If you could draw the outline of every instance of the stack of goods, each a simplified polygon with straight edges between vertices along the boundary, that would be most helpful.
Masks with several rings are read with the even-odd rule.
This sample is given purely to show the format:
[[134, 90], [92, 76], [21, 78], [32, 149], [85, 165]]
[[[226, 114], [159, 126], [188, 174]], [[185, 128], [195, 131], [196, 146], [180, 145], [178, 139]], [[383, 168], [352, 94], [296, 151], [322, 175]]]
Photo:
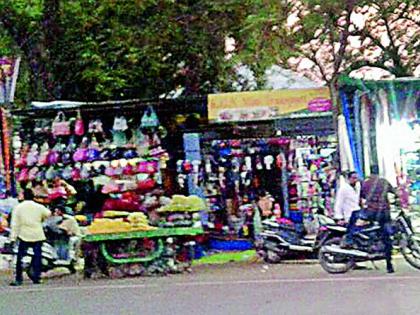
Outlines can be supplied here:
[[[145, 231], [149, 231], [156, 230], [156, 227], [150, 226], [147, 218], [145, 214], [141, 213], [127, 213], [107, 211], [106, 214], [108, 218], [101, 218], [95, 219], [91, 225], [87, 228], [88, 234], [98, 234], [115, 233], [126, 232]], [[125, 218], [115, 218], [115, 216], [122, 216], [126, 214]]]
[[168, 228], [171, 227], [184, 227], [201, 226], [200, 217], [199, 212], [207, 209], [207, 207], [204, 200], [198, 197], [193, 195], [188, 197], [180, 195], [174, 195], [171, 200], [170, 203], [162, 207], [157, 210], [160, 216], [159, 226]]
[[[131, 127], [124, 116], [118, 115], [113, 118], [113, 123], [104, 117], [104, 123], [97, 117], [84, 122], [80, 110], [75, 118], [67, 119], [62, 111], [57, 116], [52, 122], [45, 119], [39, 119], [23, 123], [14, 137], [16, 176], [17, 180], [22, 187], [36, 187], [42, 185], [40, 196], [50, 200], [56, 197], [52, 185], [53, 181], [58, 178], [62, 179], [74, 186], [76, 190], [91, 181], [100, 189], [99, 193], [105, 194], [110, 197], [105, 201], [104, 210], [115, 210], [134, 211], [143, 210], [139, 196], [151, 191], [162, 182], [161, 170], [165, 168], [168, 157], [166, 151], [161, 148], [161, 139], [166, 133], [163, 127], [159, 125], [157, 117], [152, 108], [148, 108], [137, 124], [130, 120]], [[89, 198], [86, 197], [85, 205], [89, 206]], [[92, 190], [84, 195], [92, 195]]]

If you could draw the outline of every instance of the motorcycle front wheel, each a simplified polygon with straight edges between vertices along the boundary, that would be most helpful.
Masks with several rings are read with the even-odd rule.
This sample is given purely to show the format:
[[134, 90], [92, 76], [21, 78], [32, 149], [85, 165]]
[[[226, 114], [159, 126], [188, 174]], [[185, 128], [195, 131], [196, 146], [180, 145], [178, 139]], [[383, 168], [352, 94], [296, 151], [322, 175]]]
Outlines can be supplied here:
[[318, 256], [320, 263], [322, 268], [329, 273], [334, 274], [345, 273], [354, 267], [354, 261], [345, 256], [346, 255], [331, 252], [326, 249], [327, 246], [338, 246], [339, 248], [341, 242], [341, 238], [333, 238], [325, 242], [323, 246], [320, 248]]
[[400, 250], [403, 256], [408, 263], [412, 266], [417, 269], [420, 269], [420, 237], [416, 236], [411, 236], [404, 234], [403, 234], [400, 246]]

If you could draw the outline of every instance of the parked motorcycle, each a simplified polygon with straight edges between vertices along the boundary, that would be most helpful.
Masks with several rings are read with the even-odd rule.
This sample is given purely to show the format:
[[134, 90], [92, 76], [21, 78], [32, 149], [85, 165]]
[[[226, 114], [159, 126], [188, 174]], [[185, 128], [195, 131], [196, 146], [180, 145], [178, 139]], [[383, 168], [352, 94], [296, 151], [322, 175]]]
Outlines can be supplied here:
[[[335, 274], [340, 273], [345, 273], [351, 269], [359, 262], [382, 260], [386, 259], [384, 251], [385, 247], [381, 235], [382, 234], [381, 227], [376, 223], [369, 222], [369, 224], [365, 226], [353, 236], [354, 245], [352, 249], [347, 249], [340, 247], [342, 237], [333, 238], [324, 243], [319, 252], [319, 260], [323, 269], [329, 273]], [[392, 229], [392, 236], [393, 246], [399, 249], [405, 259], [411, 266], [420, 269], [420, 237], [416, 235], [413, 230], [410, 218], [402, 209], [394, 221], [393, 219], [389, 227]]]
[[268, 263], [278, 263], [285, 257], [294, 254], [302, 253], [306, 255], [312, 255], [316, 254], [319, 248], [328, 240], [343, 236], [347, 229], [343, 226], [339, 225], [331, 218], [321, 214], [316, 214], [315, 217], [318, 223], [318, 232], [314, 235], [306, 235], [304, 231], [296, 228], [296, 225], [288, 225], [269, 220], [263, 221], [263, 230], [260, 235], [261, 239], [256, 242], [257, 253]]
[[[50, 240], [45, 241], [42, 246], [42, 254], [41, 272], [46, 272], [56, 268], [63, 267], [68, 269], [72, 274], [76, 272], [76, 268], [79, 258], [79, 251], [81, 239], [77, 236], [69, 237], [68, 236], [64, 238], [63, 246], [60, 248], [56, 247], [54, 242]], [[8, 239], [4, 242], [3, 247], [0, 252], [4, 255], [13, 255], [13, 263], [15, 266], [18, 249], [19, 247]], [[32, 248], [29, 248], [25, 256], [22, 261], [23, 269], [27, 273], [29, 277], [32, 277], [33, 272], [31, 264], [32, 258], [34, 254]], [[64, 260], [60, 252], [64, 249], [66, 252]]]

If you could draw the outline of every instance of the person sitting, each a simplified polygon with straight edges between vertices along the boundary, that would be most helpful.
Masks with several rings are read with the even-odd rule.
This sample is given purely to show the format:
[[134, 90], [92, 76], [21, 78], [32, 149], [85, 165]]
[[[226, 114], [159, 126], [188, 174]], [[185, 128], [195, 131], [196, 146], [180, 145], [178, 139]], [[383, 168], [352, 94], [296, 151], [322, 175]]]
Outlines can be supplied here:
[[52, 215], [45, 223], [45, 227], [47, 238], [53, 245], [57, 249], [57, 253], [60, 259], [67, 259], [68, 255], [68, 247], [70, 238], [74, 236], [78, 237], [81, 235], [79, 226], [77, 222], [73, 216], [66, 214], [66, 208], [62, 206], [56, 206], [53, 210]]
[[356, 172], [352, 171], [347, 174], [345, 180], [341, 184], [336, 194], [336, 199], [334, 207], [334, 218], [339, 221], [339, 223], [347, 224], [348, 223], [355, 220], [355, 216], [354, 212], [360, 210], [360, 195], [359, 178]]

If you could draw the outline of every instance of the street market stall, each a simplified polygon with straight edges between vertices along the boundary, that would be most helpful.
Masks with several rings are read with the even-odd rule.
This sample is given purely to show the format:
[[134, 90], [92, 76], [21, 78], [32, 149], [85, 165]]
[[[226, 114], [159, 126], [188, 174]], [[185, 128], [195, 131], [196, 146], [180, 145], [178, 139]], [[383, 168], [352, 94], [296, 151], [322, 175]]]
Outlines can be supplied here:
[[406, 78], [392, 80], [366, 81], [342, 77], [340, 83], [340, 92], [343, 116], [339, 117], [340, 133], [340, 153], [343, 169], [354, 169], [362, 176], [369, 176], [373, 167], [379, 169], [379, 174], [387, 179], [397, 190], [403, 207], [407, 209], [420, 209], [420, 79]]
[[206, 229], [210, 236], [210, 247], [214, 249], [242, 250], [251, 248], [262, 219], [275, 217], [279, 218], [288, 218], [311, 231], [313, 224], [313, 213], [320, 209], [326, 213], [331, 213], [335, 179], [334, 154], [336, 146], [331, 108], [328, 89], [324, 88], [302, 89], [213, 94], [208, 96], [209, 125], [205, 128], [184, 135], [185, 159], [177, 161], [178, 184], [184, 193], [195, 194], [207, 199], [211, 210], [202, 218]]
[[68, 214], [72, 214], [83, 227], [83, 250], [85, 257], [85, 276], [90, 277], [98, 270], [113, 278], [125, 276], [174, 272], [180, 272], [188, 268], [193, 258], [192, 247], [195, 236], [202, 233], [200, 218], [197, 212], [206, 210], [206, 204], [199, 197], [174, 195], [171, 189], [170, 166], [170, 155], [176, 156], [178, 148], [173, 144], [174, 135], [167, 132], [169, 119], [163, 115], [158, 118], [158, 110], [150, 104], [99, 104], [94, 105], [64, 102], [63, 104], [36, 104], [35, 110], [15, 112], [13, 144], [18, 189], [32, 189], [38, 201], [50, 207], [64, 206]]

